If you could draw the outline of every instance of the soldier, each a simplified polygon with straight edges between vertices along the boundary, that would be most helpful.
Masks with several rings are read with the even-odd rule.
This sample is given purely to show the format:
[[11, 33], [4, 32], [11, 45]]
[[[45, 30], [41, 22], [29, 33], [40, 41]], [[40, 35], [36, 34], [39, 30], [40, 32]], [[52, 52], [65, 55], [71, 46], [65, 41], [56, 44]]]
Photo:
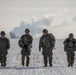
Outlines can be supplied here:
[[64, 45], [64, 49], [66, 52], [68, 64], [68, 68], [69, 66], [73, 67], [74, 59], [75, 55], [74, 50], [76, 43], [76, 39], [75, 39], [73, 34], [71, 33], [70, 32], [69, 37], [68, 39], [67, 37], [63, 43]]
[[29, 59], [30, 61], [29, 55], [30, 57], [30, 52], [32, 45], [33, 38], [32, 37], [29, 33], [30, 32], [29, 29], [25, 29], [25, 34], [21, 36], [21, 37], [19, 41], [19, 46], [23, 49], [21, 50], [22, 60], [22, 66], [24, 66], [25, 57], [26, 55], [26, 65], [28, 68], [29, 64]]
[[6, 59], [7, 57], [6, 56], [8, 52], [9, 47], [10, 49], [10, 44], [9, 40], [5, 37], [5, 32], [3, 31], [1, 31], [0, 36], [1, 34], [0, 41], [0, 59], [1, 67], [5, 67], [6, 65]]
[[[42, 53], [44, 62], [44, 67], [47, 67], [47, 61], [49, 57], [49, 65], [52, 66], [52, 58], [53, 52], [52, 51], [55, 45], [54, 46], [55, 42], [55, 38], [52, 34], [48, 34], [48, 33], [47, 29], [44, 29], [43, 32], [43, 34], [41, 38], [40, 37], [39, 46], [39, 51], [41, 51], [41, 47], [43, 49]], [[54, 39], [54, 40], [53, 41], [53, 39]]]

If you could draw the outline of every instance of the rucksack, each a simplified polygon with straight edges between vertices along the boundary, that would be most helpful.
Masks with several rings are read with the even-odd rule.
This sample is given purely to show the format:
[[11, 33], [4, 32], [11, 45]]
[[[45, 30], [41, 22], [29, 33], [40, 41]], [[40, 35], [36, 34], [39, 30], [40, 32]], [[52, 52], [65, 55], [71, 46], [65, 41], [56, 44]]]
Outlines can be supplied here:
[[52, 33], [48, 33], [48, 34], [51, 38], [52, 46], [55, 47], [55, 45], [56, 41], [54, 35], [53, 37]]
[[19, 39], [18, 44], [21, 48], [22, 46], [21, 41]]

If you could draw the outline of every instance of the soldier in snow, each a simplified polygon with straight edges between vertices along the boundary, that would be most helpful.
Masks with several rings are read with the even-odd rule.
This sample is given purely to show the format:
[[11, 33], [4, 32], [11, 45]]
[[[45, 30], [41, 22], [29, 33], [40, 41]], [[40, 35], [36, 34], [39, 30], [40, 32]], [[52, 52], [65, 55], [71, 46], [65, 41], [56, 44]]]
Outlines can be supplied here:
[[21, 37], [18, 43], [21, 48], [22, 48], [21, 52], [22, 58], [22, 66], [24, 66], [25, 57], [26, 55], [26, 65], [28, 68], [29, 64], [30, 56], [29, 58], [30, 54], [30, 53], [32, 45], [33, 39], [31, 35], [29, 34], [30, 30], [29, 29], [25, 29], [25, 34], [21, 36]]
[[4, 36], [6, 35], [4, 31], [1, 31], [0, 36], [1, 34], [0, 41], [0, 62], [2, 67], [5, 67], [6, 66], [6, 62], [7, 58], [6, 56], [8, 52], [9, 47], [10, 49], [10, 44], [9, 39], [8, 39]]
[[45, 29], [43, 30], [43, 34], [40, 38], [39, 43], [39, 51], [41, 51], [41, 47], [43, 49], [42, 53], [44, 62], [44, 67], [47, 67], [47, 62], [49, 57], [49, 65], [52, 66], [52, 61], [53, 49], [55, 45], [55, 37], [51, 34], [48, 33], [47, 29]]
[[76, 39], [75, 39], [73, 34], [71, 33], [70, 32], [68, 39], [67, 37], [63, 43], [64, 45], [64, 49], [65, 51], [67, 56], [68, 66], [69, 68], [69, 66], [73, 67], [75, 54], [74, 50], [76, 50]]

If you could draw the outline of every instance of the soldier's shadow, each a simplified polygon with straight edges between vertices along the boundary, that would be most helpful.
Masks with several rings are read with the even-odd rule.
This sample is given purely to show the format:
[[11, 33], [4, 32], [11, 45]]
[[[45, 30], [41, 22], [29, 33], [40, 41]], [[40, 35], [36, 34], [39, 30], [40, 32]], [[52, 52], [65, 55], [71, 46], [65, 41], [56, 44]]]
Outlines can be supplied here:
[[[26, 69], [24, 70], [29, 69], [27, 70], [34, 69], [46, 69], [55, 68], [59, 68], [64, 67], [69, 68], [66, 66], [58, 66], [48, 67], [44, 67], [40, 66], [42, 67], [0, 67], [0, 69], [9, 69], [7, 70], [11, 69], [18, 70]], [[75, 66], [71, 68], [76, 68], [76, 66]]]
[[0, 69], [14, 69], [18, 70], [25, 69], [43, 69], [45, 67], [0, 67]]

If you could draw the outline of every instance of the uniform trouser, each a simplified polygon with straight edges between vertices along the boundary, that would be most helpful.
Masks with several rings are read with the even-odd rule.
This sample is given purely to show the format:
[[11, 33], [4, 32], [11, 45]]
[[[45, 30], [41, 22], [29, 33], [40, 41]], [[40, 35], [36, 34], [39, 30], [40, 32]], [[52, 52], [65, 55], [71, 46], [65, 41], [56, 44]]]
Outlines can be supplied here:
[[70, 50], [68, 50], [67, 53], [67, 60], [69, 64], [73, 64], [74, 63], [74, 59], [75, 55], [74, 51]]
[[29, 65], [29, 59], [30, 61], [29, 55], [24, 56], [26, 55], [22, 55], [22, 63], [24, 63], [25, 59], [26, 56], [26, 65]]
[[6, 55], [2, 56], [0, 56], [0, 60], [1, 66], [6, 66]]
[[44, 54], [43, 58], [45, 66], [47, 66], [47, 63], [49, 59], [49, 64], [53, 63], [52, 62], [52, 55], [48, 56], [45, 56]]

